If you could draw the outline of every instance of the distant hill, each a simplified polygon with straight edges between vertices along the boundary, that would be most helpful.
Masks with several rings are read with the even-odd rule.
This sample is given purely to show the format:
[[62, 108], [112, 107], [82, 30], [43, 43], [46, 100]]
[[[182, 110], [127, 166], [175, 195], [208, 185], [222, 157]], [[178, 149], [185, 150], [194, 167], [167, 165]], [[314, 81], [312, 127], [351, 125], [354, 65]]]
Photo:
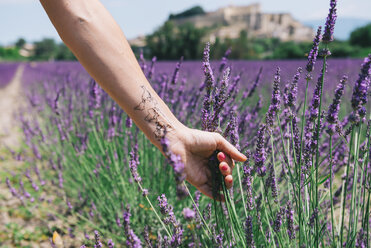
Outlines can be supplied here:
[[293, 18], [292, 14], [286, 13], [267, 13], [262, 11], [259, 3], [240, 6], [229, 5], [210, 12], [204, 12], [202, 8], [197, 6], [178, 14], [174, 15], [170, 15], [169, 19], [178, 25], [189, 23], [193, 24], [196, 28], [208, 28], [213, 30], [208, 35], [207, 39], [212, 41], [216, 39], [217, 37], [222, 39], [229, 38], [238, 38], [241, 31], [246, 31], [250, 37], [265, 38], [277, 38], [283, 41], [310, 41], [313, 39], [314, 33], [312, 28], [304, 25], [300, 22]]
[[[350, 34], [353, 30], [357, 28], [365, 25], [369, 23], [371, 23], [371, 18], [370, 20], [354, 18], [350, 18], [344, 17], [346, 18], [338, 18], [336, 22], [335, 30], [334, 34], [335, 38], [339, 39], [340, 40], [346, 40], [349, 38]], [[315, 20], [303, 21], [304, 24], [310, 26], [314, 29], [316, 30], [319, 25], [324, 26], [324, 24], [325, 20], [321, 19], [322, 20]]]

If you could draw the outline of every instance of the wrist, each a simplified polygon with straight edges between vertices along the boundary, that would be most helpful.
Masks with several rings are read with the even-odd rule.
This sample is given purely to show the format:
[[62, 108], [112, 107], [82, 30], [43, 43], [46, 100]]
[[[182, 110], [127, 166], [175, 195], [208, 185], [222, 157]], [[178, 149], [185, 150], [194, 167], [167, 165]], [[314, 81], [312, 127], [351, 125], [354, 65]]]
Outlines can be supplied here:
[[[166, 133], [165, 137], [167, 140], [168, 148], [173, 154], [177, 154], [179, 155], [185, 148], [186, 144], [186, 140], [189, 135], [190, 131], [190, 128], [189, 128], [183, 124], [178, 121], [175, 122], [171, 128], [166, 131]], [[160, 148], [161, 152], [163, 152], [163, 148], [161, 146]]]

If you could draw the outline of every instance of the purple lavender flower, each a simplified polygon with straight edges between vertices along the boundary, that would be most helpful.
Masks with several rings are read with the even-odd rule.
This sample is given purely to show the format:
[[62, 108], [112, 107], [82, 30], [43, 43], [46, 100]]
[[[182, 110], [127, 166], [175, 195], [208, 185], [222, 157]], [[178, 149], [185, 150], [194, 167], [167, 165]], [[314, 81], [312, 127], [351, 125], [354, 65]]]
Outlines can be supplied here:
[[358, 233], [356, 242], [355, 247], [358, 248], [366, 248], [367, 246], [367, 242], [368, 238], [367, 237], [367, 233], [365, 236], [365, 233], [363, 229], [364, 228], [361, 228]]
[[295, 106], [296, 98], [297, 100], [298, 87], [297, 87], [300, 76], [302, 72], [302, 68], [300, 67], [299, 67], [289, 87], [288, 86], [288, 91], [284, 100], [284, 105], [293, 109], [294, 111]]
[[100, 88], [98, 84], [96, 83], [94, 79], [91, 79], [90, 86], [90, 96], [89, 100], [90, 104], [89, 105], [91, 104], [95, 109], [100, 108], [101, 104], [102, 93]]
[[348, 76], [343, 76], [335, 91], [335, 95], [332, 103], [329, 107], [327, 115], [327, 122], [329, 123], [327, 132], [331, 135], [335, 132], [335, 128], [336, 124], [338, 121], [338, 113], [340, 108], [340, 104], [341, 98], [344, 92], [345, 84], [348, 78], [346, 77]]
[[269, 163], [269, 167], [268, 168], [269, 174], [267, 179], [266, 180], [266, 186], [267, 188], [271, 188], [272, 194], [272, 196], [275, 200], [275, 202], [278, 202], [277, 198], [278, 196], [278, 192], [276, 180], [275, 174], [274, 167], [272, 163]]
[[144, 58], [143, 49], [141, 49], [140, 52], [140, 57], [139, 55], [140, 59], [139, 57], [140, 62], [139, 63], [142, 70], [144, 74], [145, 74], [147, 67], [147, 66], [146, 62]]
[[173, 235], [170, 242], [173, 247], [177, 247], [181, 245], [182, 241], [183, 233], [183, 229], [179, 222], [176, 219], [175, 215], [173, 211], [173, 207], [169, 204], [168, 204], [166, 196], [163, 193], [162, 195], [158, 197], [159, 207], [160, 207], [160, 211], [165, 217], [163, 220], [165, 224], [172, 224], [174, 228]]
[[243, 174], [244, 179], [243, 180], [243, 184], [246, 188], [246, 197], [247, 203], [246, 201], [247, 209], [250, 211], [252, 211], [254, 207], [253, 191], [252, 186], [253, 178], [251, 174], [252, 174], [252, 168], [249, 164], [250, 157], [251, 155], [250, 151], [247, 151], [246, 154], [247, 159], [244, 163], [243, 167], [243, 171], [244, 175]]
[[100, 238], [99, 234], [97, 230], [94, 231], [95, 237], [95, 243], [94, 248], [102, 248], [103, 246], [100, 240]]
[[211, 208], [212, 204], [210, 203], [208, 203], [206, 207], [203, 211], [203, 217], [205, 221], [210, 219], [211, 217]]
[[174, 171], [175, 178], [177, 186], [177, 194], [179, 198], [184, 198], [187, 194], [182, 184], [185, 179], [184, 167], [184, 163], [182, 161], [180, 156], [178, 155], [173, 154], [169, 149], [169, 142], [166, 137], [166, 130], [163, 138], [161, 138], [161, 143], [162, 149], [164, 153], [168, 163], [171, 165]]
[[183, 210], [183, 214], [184, 218], [188, 221], [190, 221], [194, 219], [196, 214], [194, 211], [189, 208], [184, 208]]
[[313, 228], [315, 220], [317, 217], [318, 213], [318, 209], [316, 208], [315, 208], [310, 218], [308, 225], [312, 228]]
[[171, 84], [174, 85], [177, 83], [179, 75], [179, 71], [182, 63], [183, 61], [183, 55], [180, 59], [180, 61], [176, 63], [176, 66], [172, 77]]
[[[320, 97], [321, 92], [322, 82], [324, 76], [322, 72], [322, 70], [317, 81], [316, 87], [314, 91], [310, 109], [310, 113], [309, 122], [313, 122], [314, 120], [318, 118], [319, 113]], [[326, 64], [325, 66], [327, 67]]]
[[148, 193], [148, 189], [143, 189], [142, 192], [143, 197], [144, 197], [148, 196], [149, 192]]
[[138, 173], [137, 168], [139, 163], [138, 162], [138, 155], [136, 149], [133, 148], [131, 152], [130, 151], [130, 156], [129, 167], [132, 175], [136, 183], [141, 183], [142, 180]]
[[202, 126], [203, 130], [209, 130], [210, 112], [210, 108], [212, 104], [213, 101], [212, 96], [212, 91], [215, 84], [215, 81], [212, 69], [209, 61], [210, 55], [210, 45], [211, 44], [207, 43], [203, 54], [203, 69], [205, 76], [205, 80], [206, 92], [203, 104], [202, 115]]
[[338, 10], [336, 8], [337, 0], [330, 0], [330, 6], [329, 13], [326, 20], [324, 32], [322, 40], [322, 42], [327, 43], [329, 43], [334, 40], [333, 36], [335, 24], [337, 17], [336, 11]]
[[229, 55], [231, 54], [231, 48], [228, 48], [225, 53], [221, 60], [221, 62], [219, 68], [219, 72], [221, 73], [224, 69], [227, 63]]
[[255, 163], [255, 170], [260, 177], [261, 177], [265, 176], [266, 172], [266, 168], [264, 165], [266, 159], [265, 154], [265, 139], [264, 137], [265, 127], [266, 126], [262, 125], [259, 130], [257, 135], [256, 150], [254, 157]]
[[18, 197], [18, 194], [15, 188], [11, 186], [11, 184], [9, 179], [7, 176], [6, 181], [7, 187], [8, 187], [11, 193], [14, 197]]
[[155, 67], [154, 67], [156, 60], [157, 62], [157, 58], [155, 55], [152, 59], [150, 68], [147, 75], [147, 79], [150, 80], [151, 80], [153, 75], [154, 75], [155, 71]]
[[369, 54], [364, 60], [361, 66], [361, 71], [353, 89], [353, 93], [351, 103], [352, 103], [353, 111], [352, 118], [351, 118], [353, 123], [358, 123], [364, 118], [365, 114], [364, 107], [363, 107], [367, 102], [367, 93], [370, 86], [370, 81], [371, 79], [370, 74], [371, 58], [371, 54]]
[[271, 128], [273, 127], [274, 119], [279, 111], [280, 109], [281, 96], [280, 89], [280, 68], [278, 67], [274, 78], [273, 89], [272, 94], [271, 103], [269, 107], [268, 111], [266, 115], [266, 120], [267, 126]]
[[149, 237], [149, 232], [148, 228], [149, 230], [148, 226], [145, 226], [143, 234], [144, 239], [147, 246], [148, 247], [152, 248], [152, 244]]
[[122, 226], [119, 216], [117, 216], [116, 219], [116, 223], [118, 227], [121, 227]]
[[230, 121], [227, 125], [227, 127], [225, 131], [225, 137], [229, 137], [230, 139], [231, 144], [235, 146], [239, 151], [240, 149], [239, 141], [238, 128], [238, 122], [237, 117], [234, 111], [230, 111]]
[[59, 188], [63, 189], [63, 182], [64, 182], [62, 173], [59, 169], [58, 173], [59, 187]]
[[123, 212], [123, 223], [125, 235], [127, 239], [126, 242], [126, 246], [130, 248], [140, 248], [142, 247], [140, 239], [139, 239], [131, 228], [130, 223], [130, 219], [131, 215], [130, 212], [130, 208], [131, 207], [127, 206], [127, 210]]
[[114, 244], [115, 245], [113, 241], [111, 240], [113, 239], [109, 239], [108, 242], [108, 248], [114, 248]]
[[127, 116], [125, 124], [126, 128], [131, 128], [132, 126], [132, 119], [128, 116]]
[[252, 218], [251, 216], [247, 216], [245, 224], [245, 234], [246, 238], [247, 246], [252, 248], [255, 247], [253, 236], [253, 227]]
[[177, 247], [181, 246], [182, 242], [183, 234], [184, 231], [183, 228], [179, 225], [174, 228], [174, 230], [173, 235], [170, 242], [172, 247]]
[[215, 244], [216, 246], [215, 247], [219, 248], [223, 248], [223, 240], [224, 234], [222, 230], [220, 230], [220, 233], [218, 235], [214, 234], [214, 239], [216, 244]]
[[172, 212], [172, 208], [171, 205], [168, 205], [167, 199], [165, 195], [163, 193], [162, 195], [158, 197], [159, 206], [160, 208], [160, 212], [164, 215], [170, 214], [169, 213], [171, 210]]
[[251, 97], [255, 91], [260, 81], [262, 75], [263, 67], [260, 67], [259, 71], [253, 85], [249, 91], [248, 90], [248, 95], [245, 97]]
[[84, 230], [84, 236], [86, 240], [90, 240], [90, 238], [88, 234], [88, 232], [87, 234]]
[[282, 224], [282, 218], [284, 213], [284, 209], [282, 206], [279, 211], [277, 213], [273, 228], [276, 233], [280, 232], [280, 231]]
[[308, 62], [306, 66], [306, 69], [308, 73], [306, 79], [308, 80], [311, 78], [310, 74], [313, 70], [315, 65], [318, 53], [318, 48], [321, 38], [321, 26], [319, 26], [317, 30], [317, 33], [313, 41], [312, 49], [311, 50], [308, 56]]
[[212, 119], [211, 117], [210, 130], [208, 131], [215, 131], [219, 124], [220, 118], [220, 114], [225, 104], [229, 98], [230, 97], [227, 93], [226, 91], [228, 86], [230, 72], [230, 68], [229, 67], [223, 72], [223, 77], [221, 81], [221, 85], [220, 89], [215, 96], [215, 104], [214, 111]]
[[295, 237], [294, 220], [294, 212], [292, 208], [292, 205], [290, 201], [288, 201], [286, 210], [286, 214], [287, 230], [288, 235], [290, 240], [293, 240]]

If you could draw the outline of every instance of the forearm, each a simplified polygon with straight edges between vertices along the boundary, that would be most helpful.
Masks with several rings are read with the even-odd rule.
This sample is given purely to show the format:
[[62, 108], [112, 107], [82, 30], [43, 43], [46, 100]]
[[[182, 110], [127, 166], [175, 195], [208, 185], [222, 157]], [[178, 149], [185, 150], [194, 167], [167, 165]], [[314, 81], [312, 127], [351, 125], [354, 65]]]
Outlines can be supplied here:
[[62, 39], [75, 55], [88, 72], [102, 87], [124, 110], [133, 120], [136, 124], [157, 147], [160, 147], [159, 138], [162, 134], [165, 128], [170, 131], [176, 129], [185, 128], [175, 117], [149, 84], [140, 67], [123, 33], [118, 25], [109, 13], [98, 0], [40, 0], [43, 6]]

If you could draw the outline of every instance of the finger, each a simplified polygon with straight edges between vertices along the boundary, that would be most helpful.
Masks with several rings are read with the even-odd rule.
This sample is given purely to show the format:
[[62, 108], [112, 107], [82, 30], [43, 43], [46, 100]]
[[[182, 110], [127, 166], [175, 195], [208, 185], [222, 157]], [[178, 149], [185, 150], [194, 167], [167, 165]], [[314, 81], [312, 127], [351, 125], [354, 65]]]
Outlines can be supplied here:
[[232, 159], [243, 162], [247, 160], [246, 156], [241, 153], [231, 144], [220, 135], [221, 134], [215, 133], [216, 140], [217, 144], [217, 149], [222, 151], [224, 152], [232, 158]]
[[217, 155], [217, 157], [219, 161], [219, 162], [223, 162], [226, 158], [226, 156], [223, 152], [219, 152]]
[[[214, 199], [212, 191], [212, 187], [208, 186], [210, 185], [205, 184], [200, 187], [198, 187], [198, 190], [202, 193], [208, 197], [212, 199]], [[215, 200], [224, 202], [225, 200], [224, 195], [220, 194], [218, 194]]]
[[235, 165], [234, 161], [229, 157], [231, 156], [226, 156], [225, 160], [224, 160], [228, 165], [231, 169], [232, 170], [233, 170]]
[[233, 179], [232, 175], [227, 175], [224, 180], [225, 180], [226, 187], [229, 189], [233, 186]]
[[225, 176], [230, 175], [232, 171], [229, 165], [225, 162], [221, 162], [219, 165], [219, 168], [223, 176]]

